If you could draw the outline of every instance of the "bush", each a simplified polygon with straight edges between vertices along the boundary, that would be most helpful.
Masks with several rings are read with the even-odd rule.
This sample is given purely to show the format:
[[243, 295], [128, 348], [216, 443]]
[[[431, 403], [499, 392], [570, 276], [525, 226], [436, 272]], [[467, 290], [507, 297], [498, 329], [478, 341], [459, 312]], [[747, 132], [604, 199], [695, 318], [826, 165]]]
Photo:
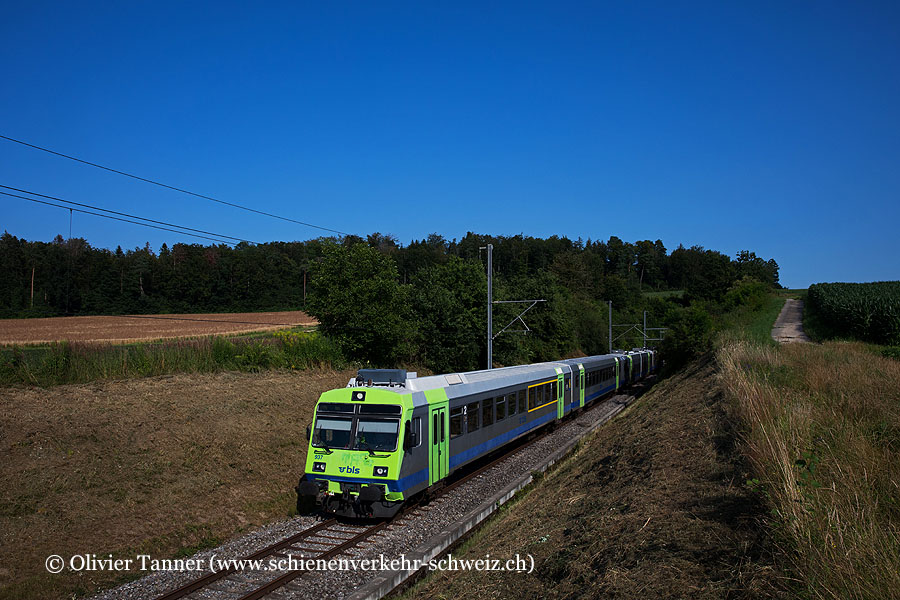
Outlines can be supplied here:
[[666, 316], [668, 330], [660, 346], [661, 356], [665, 362], [667, 371], [676, 370], [712, 348], [712, 334], [713, 328], [712, 319], [707, 311], [696, 305], [692, 305], [688, 308], [671, 308]]

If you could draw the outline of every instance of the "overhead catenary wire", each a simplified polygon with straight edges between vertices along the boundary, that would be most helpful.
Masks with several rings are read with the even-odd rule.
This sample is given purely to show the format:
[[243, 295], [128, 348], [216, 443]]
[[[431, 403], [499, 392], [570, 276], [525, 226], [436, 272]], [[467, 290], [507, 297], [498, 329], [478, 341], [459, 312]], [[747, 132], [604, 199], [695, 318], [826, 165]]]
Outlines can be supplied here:
[[162, 230], [189, 236], [195, 237], [233, 246], [234, 242], [179, 230], [141, 222], [90, 211], [57, 204], [38, 199], [0, 191], [0, 195], [8, 196], [55, 207], [76, 212], [83, 213], [110, 219]]
[[58, 197], [43, 194], [0, 184], [0, 188], [16, 191], [35, 196], [95, 210], [99, 210], [105, 212], [125, 217], [136, 219], [170, 227], [174, 227], [188, 231], [216, 236], [220, 238], [227, 238], [240, 242], [244, 241], [259, 245], [259, 242], [255, 242], [246, 239], [193, 228], [147, 218], [86, 204], [63, 199]]
[[279, 215], [255, 209], [202, 194], [129, 173], [59, 152], [0, 134], [0, 138], [25, 146], [97, 168], [138, 180], [189, 195], [258, 214], [334, 233], [343, 236], [351, 235], [348, 233]]

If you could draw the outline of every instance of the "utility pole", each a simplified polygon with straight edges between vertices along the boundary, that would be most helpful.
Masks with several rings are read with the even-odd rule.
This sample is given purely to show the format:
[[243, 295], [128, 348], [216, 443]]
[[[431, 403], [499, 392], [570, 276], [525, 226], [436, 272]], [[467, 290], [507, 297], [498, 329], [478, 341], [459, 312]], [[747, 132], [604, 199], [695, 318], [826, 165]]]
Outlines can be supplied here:
[[35, 267], [33, 264], [31, 283], [31, 295], [30, 306], [33, 310], [34, 285]]
[[[527, 333], [532, 331], [521, 317], [539, 303], [547, 301], [545, 299], [513, 300], [507, 300], [493, 301], [493, 280], [492, 257], [493, 245], [488, 243], [486, 247], [480, 247], [479, 250], [487, 249], [487, 287], [488, 291], [487, 314], [487, 370], [493, 369], [493, 339], [498, 336], [507, 331], [514, 332]], [[523, 310], [511, 321], [505, 326], [495, 335], [493, 331], [493, 319], [492, 308], [494, 303], [499, 304], [528, 304], [527, 308]], [[509, 328], [516, 322], [522, 323], [523, 330], [510, 330]]]
[[69, 257], [66, 281], [66, 300], [65, 313], [68, 317], [69, 311], [69, 290], [71, 281], [72, 261], [72, 231], [73, 209], [70, 208], [70, 220], [69, 237], [67, 241], [68, 259]]
[[613, 350], [612, 324], [612, 301], [608, 301], [609, 326], [608, 341], [609, 339], [609, 353], [612, 354]]
[[642, 331], [643, 337], [643, 343], [642, 348], [647, 348], [647, 311], [643, 311], [643, 327]]
[[487, 370], [492, 369], [492, 352], [493, 334], [492, 311], [493, 298], [492, 297], [492, 256], [493, 244], [487, 244], [487, 284], [488, 288], [487, 295], [488, 295], [487, 302]]

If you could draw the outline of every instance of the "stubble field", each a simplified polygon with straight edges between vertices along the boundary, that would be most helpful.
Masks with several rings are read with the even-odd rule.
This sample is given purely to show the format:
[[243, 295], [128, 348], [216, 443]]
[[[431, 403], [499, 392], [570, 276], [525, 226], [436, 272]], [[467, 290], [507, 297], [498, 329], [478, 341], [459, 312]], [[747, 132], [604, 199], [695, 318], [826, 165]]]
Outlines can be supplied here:
[[60, 386], [0, 388], [0, 515], [0, 599], [73, 598], [130, 577], [126, 574], [104, 572], [48, 574], [43, 565], [47, 556], [91, 553], [129, 558], [145, 553], [157, 557], [189, 556], [194, 550], [215, 544], [248, 529], [290, 514], [295, 502], [294, 486], [303, 469], [306, 451], [305, 427], [310, 423], [315, 402], [323, 391], [345, 385], [353, 371], [312, 370], [296, 372], [189, 374]]
[[280, 312], [250, 313], [136, 315], [122, 316], [88, 316], [0, 320], [0, 344], [12, 344], [27, 345], [68, 341], [106, 343], [119, 343], [200, 336], [232, 334], [271, 330], [300, 326], [312, 326], [318, 324], [314, 318], [301, 311], [284, 311]]

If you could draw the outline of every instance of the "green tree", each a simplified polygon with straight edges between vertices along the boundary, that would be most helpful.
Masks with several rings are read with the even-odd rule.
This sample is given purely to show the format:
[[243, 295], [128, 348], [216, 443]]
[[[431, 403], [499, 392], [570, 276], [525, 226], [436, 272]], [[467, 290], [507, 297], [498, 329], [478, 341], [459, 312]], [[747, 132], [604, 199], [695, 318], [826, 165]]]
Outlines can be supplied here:
[[418, 328], [421, 358], [430, 369], [438, 373], [473, 370], [483, 366], [486, 352], [486, 274], [481, 264], [452, 257], [447, 263], [426, 268], [418, 272], [412, 282], [412, 306]]
[[393, 365], [409, 357], [414, 332], [410, 318], [409, 287], [399, 285], [396, 265], [392, 259], [363, 242], [350, 245], [325, 245], [322, 259], [310, 265], [311, 296], [307, 299], [309, 312], [319, 320], [323, 333], [335, 340], [347, 357], [357, 360], [366, 360], [379, 365]]
[[688, 308], [672, 307], [666, 314], [665, 321], [668, 328], [660, 347], [662, 359], [666, 361], [666, 370], [671, 371], [681, 367], [710, 349], [712, 344], [712, 320], [708, 312], [696, 305], [692, 305]]

